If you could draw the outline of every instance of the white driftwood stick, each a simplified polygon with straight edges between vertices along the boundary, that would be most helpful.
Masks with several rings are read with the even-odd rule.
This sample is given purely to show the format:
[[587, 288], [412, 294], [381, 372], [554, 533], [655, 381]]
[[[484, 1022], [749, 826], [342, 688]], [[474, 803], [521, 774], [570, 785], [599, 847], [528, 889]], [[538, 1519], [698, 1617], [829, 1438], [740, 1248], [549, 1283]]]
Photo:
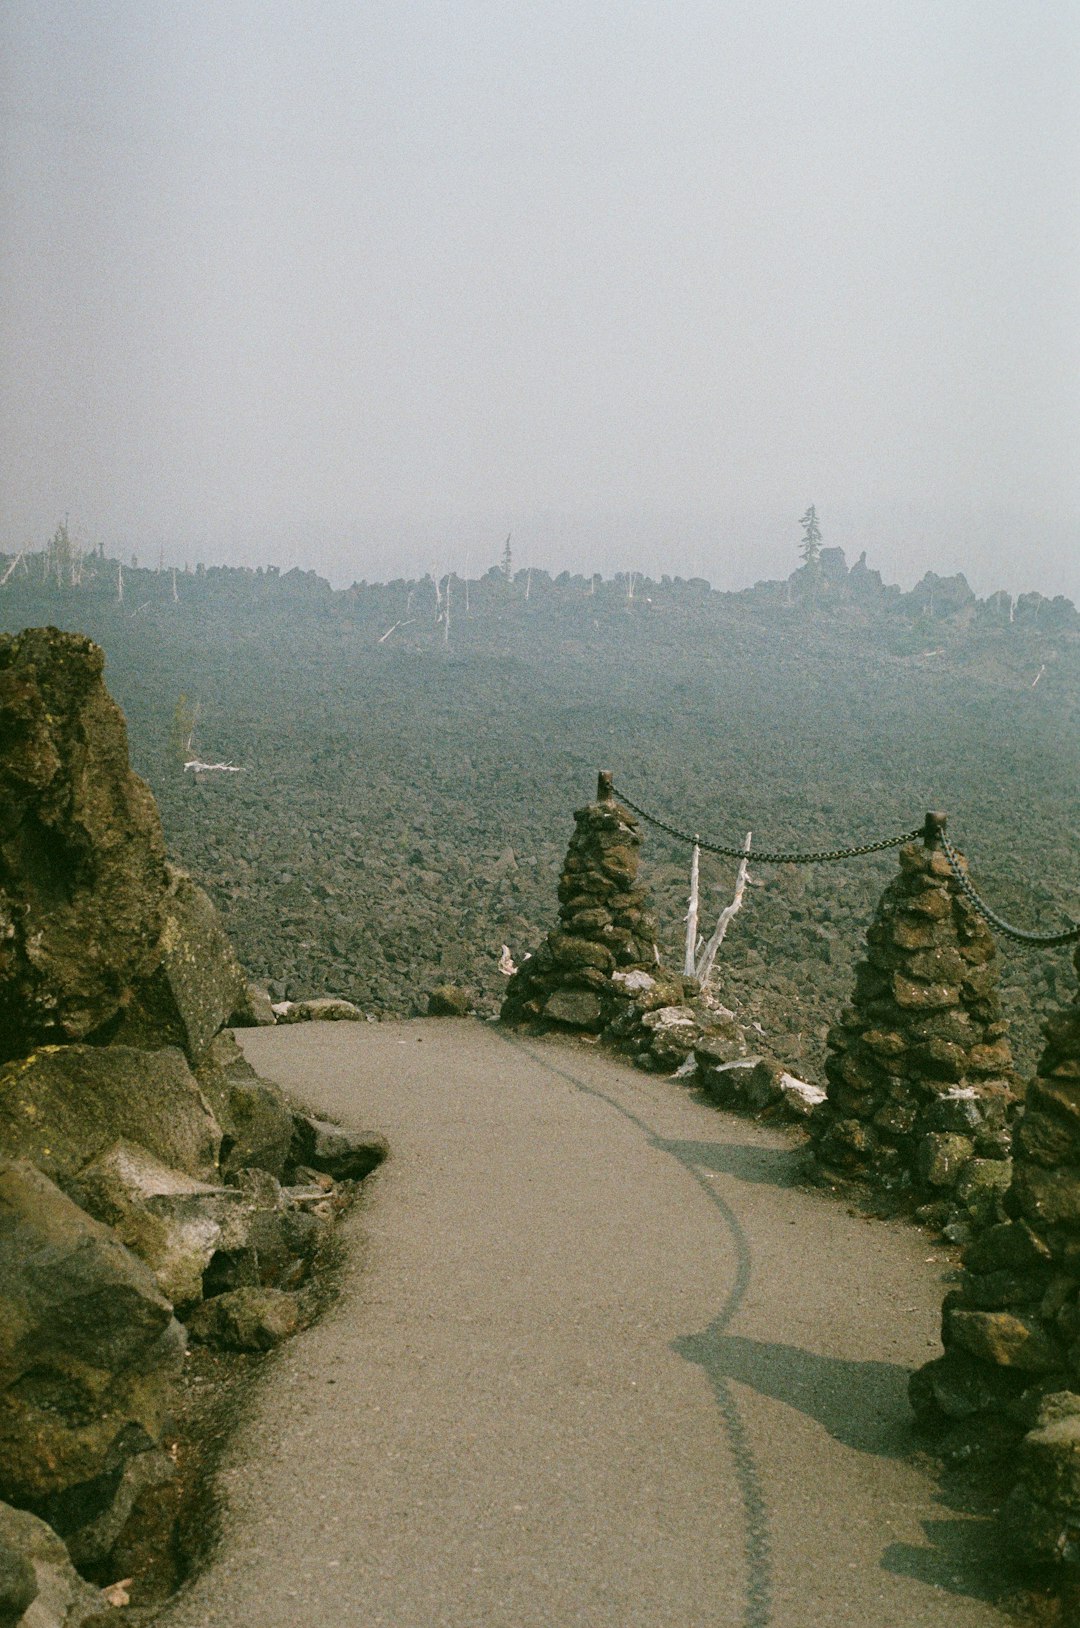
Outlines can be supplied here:
[[744, 857], [740, 862], [732, 901], [720, 914], [712, 936], [702, 952], [694, 972], [702, 985], [707, 985], [710, 980], [715, 959], [730, 923], [741, 907], [748, 877], [748, 867], [752, 833], [748, 831], [744, 843]]
[[380, 644], [390, 637], [392, 633], [402, 626], [410, 624], [416, 618], [410, 618], [395, 623], [378, 639], [377, 643]]
[[684, 976], [695, 976], [695, 955], [698, 936], [700, 844], [695, 840], [692, 856], [690, 876], [690, 888], [686, 921], [686, 930], [684, 964]]

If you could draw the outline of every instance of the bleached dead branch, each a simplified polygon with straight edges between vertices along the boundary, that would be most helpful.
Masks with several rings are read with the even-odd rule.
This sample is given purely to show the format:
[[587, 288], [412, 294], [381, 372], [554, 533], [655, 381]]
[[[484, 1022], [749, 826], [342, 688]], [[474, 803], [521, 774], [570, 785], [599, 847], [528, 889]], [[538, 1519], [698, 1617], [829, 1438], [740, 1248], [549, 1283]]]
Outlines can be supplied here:
[[695, 976], [695, 959], [698, 937], [699, 900], [700, 846], [695, 839], [692, 855], [686, 928], [683, 973], [687, 976]]
[[23, 558], [22, 550], [15, 558], [8, 567], [0, 581], [0, 587], [6, 584], [12, 574]]
[[184, 762], [184, 769], [198, 773], [213, 772], [246, 772], [245, 767], [222, 762], [210, 763], [195, 759]]
[[401, 620], [394, 624], [378, 639], [377, 643], [380, 644], [384, 642], [397, 630], [402, 626], [409, 625], [416, 619], [414, 617]]
[[709, 983], [717, 954], [731, 922], [741, 907], [748, 878], [748, 870], [752, 833], [748, 830], [744, 843], [744, 857], [740, 862], [732, 901], [721, 911], [712, 935], [693, 968], [693, 973], [704, 986]]
[[1035, 687], [1038, 683], [1045, 672], [1046, 668], [1044, 663], [1040, 667], [1039, 671], [1032, 683], [1030, 687]]

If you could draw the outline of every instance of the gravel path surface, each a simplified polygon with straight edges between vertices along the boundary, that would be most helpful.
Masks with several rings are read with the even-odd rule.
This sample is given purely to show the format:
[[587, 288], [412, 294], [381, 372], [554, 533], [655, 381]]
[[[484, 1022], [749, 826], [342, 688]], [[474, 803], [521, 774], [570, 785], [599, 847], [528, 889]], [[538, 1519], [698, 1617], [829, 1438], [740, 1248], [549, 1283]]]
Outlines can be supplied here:
[[392, 1151], [347, 1224], [353, 1247], [341, 1297], [324, 1321], [279, 1351], [223, 1467], [224, 1537], [215, 1564], [162, 1614], [168, 1628], [567, 1628], [716, 1628], [983, 1628], [1009, 1620], [990, 1603], [996, 1550], [992, 1528], [937, 1501], [935, 1484], [911, 1461], [906, 1374], [936, 1350], [944, 1264], [916, 1229], [852, 1217], [834, 1198], [794, 1187], [792, 1141], [784, 1134], [720, 1114], [675, 1082], [643, 1075], [580, 1043], [515, 1039], [479, 1022], [424, 1020], [400, 1025], [314, 1024], [240, 1034], [247, 1056], [260, 1071], [353, 1126], [386, 1132]]

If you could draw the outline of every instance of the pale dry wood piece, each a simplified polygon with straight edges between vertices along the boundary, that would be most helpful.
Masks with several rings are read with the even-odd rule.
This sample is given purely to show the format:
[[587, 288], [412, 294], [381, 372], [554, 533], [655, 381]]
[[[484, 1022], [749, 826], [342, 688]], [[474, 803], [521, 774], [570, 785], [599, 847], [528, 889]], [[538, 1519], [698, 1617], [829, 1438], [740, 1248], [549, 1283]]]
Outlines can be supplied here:
[[703, 986], [709, 983], [716, 956], [731, 922], [741, 907], [748, 878], [748, 867], [752, 833], [748, 831], [744, 843], [744, 857], [740, 862], [732, 901], [720, 914], [712, 936], [699, 957], [696, 966], [692, 970]]
[[695, 841], [692, 854], [690, 877], [690, 887], [686, 925], [684, 964], [683, 971], [685, 976], [695, 976], [695, 959], [698, 937], [699, 897], [700, 845]]

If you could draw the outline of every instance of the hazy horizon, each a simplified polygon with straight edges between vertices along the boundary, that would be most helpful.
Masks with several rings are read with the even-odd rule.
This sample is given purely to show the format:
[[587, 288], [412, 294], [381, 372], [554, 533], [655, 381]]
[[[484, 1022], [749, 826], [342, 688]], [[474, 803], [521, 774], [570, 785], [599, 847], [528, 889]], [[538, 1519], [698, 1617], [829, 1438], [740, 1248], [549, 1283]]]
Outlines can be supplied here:
[[0, 548], [42, 547], [65, 514], [82, 542], [146, 562], [300, 565], [341, 584], [435, 571], [483, 573], [511, 531], [516, 565], [704, 577], [721, 589], [787, 575], [798, 562], [799, 515], [814, 502], [824, 538], [907, 588], [927, 570], [964, 573], [977, 592], [1037, 590], [1080, 600], [1080, 121], [1080, 10], [1002, 3], [691, 0], [684, 6], [499, 8], [476, 0], [385, 9], [343, 1], [249, 0], [177, 11], [159, 0], [11, 0], [2, 17]]

